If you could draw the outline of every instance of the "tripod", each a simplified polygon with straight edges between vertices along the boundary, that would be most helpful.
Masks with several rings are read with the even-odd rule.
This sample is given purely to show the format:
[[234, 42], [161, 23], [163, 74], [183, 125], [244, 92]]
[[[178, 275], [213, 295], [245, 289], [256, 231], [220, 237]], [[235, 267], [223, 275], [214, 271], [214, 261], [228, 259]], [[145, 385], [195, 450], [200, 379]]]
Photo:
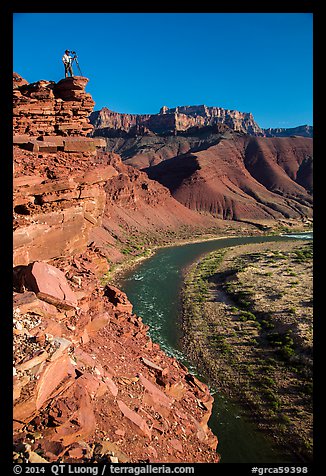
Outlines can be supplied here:
[[72, 61], [75, 61], [76, 63], [76, 65], [78, 69], [81, 76], [83, 76], [82, 72], [79, 65], [78, 60], [77, 54], [75, 52], [71, 52], [75, 55], [74, 56]]

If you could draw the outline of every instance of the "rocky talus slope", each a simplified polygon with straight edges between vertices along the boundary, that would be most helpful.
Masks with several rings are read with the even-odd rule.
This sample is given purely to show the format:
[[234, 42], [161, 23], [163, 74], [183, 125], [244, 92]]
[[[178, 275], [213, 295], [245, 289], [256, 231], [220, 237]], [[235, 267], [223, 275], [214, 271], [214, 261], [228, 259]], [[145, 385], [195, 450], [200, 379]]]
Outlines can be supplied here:
[[[123, 164], [117, 154], [106, 154], [101, 148], [101, 142], [84, 136], [90, 129], [85, 112], [92, 103], [84, 89], [88, 79], [79, 77], [63, 80], [58, 83], [40, 81], [31, 85], [15, 74], [14, 79], [14, 103], [16, 120], [14, 124], [14, 307], [13, 333], [14, 461], [19, 462], [218, 462], [217, 439], [207, 425], [211, 412], [213, 400], [207, 387], [190, 374], [188, 369], [166, 354], [148, 337], [146, 325], [134, 313], [126, 295], [101, 279], [108, 269], [108, 259], [117, 257], [115, 229], [121, 229], [122, 222], [141, 227], [140, 219], [158, 227], [169, 221], [172, 226], [191, 223], [197, 214], [175, 201], [164, 187], [149, 180], [146, 174]], [[102, 250], [92, 236], [102, 238]], [[111, 247], [105, 246], [105, 240], [111, 241]], [[200, 215], [197, 223], [204, 224]]]
[[300, 137], [294, 138], [263, 138], [233, 134], [229, 139], [220, 138], [219, 142], [204, 149], [182, 154], [145, 169], [150, 178], [158, 181], [168, 188], [177, 200], [191, 209], [208, 212], [214, 216], [221, 218], [242, 221], [295, 219], [304, 220], [312, 217], [313, 200], [312, 195], [312, 139]]

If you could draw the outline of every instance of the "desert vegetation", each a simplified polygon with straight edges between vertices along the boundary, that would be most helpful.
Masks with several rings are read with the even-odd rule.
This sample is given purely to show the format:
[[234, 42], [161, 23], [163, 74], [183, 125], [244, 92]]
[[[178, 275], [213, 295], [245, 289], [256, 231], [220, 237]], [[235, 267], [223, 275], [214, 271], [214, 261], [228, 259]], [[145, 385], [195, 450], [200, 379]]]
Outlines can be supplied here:
[[262, 430], [272, 432], [278, 444], [291, 448], [299, 457], [309, 460], [312, 454], [312, 248], [311, 242], [298, 243], [293, 241], [240, 246], [210, 253], [187, 270], [183, 291], [183, 344], [189, 355], [195, 359], [201, 371], [217, 388], [244, 405]]

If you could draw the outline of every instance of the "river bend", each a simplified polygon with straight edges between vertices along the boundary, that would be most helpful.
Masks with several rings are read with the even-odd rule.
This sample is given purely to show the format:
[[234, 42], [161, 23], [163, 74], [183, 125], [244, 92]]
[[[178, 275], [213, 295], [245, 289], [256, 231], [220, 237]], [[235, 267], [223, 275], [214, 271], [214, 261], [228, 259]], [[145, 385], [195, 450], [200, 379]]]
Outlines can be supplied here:
[[[194, 374], [204, 381], [204, 377], [199, 374], [194, 363], [190, 362], [184, 354], [180, 346], [181, 331], [180, 326], [181, 312], [180, 293], [183, 283], [184, 270], [202, 255], [221, 248], [244, 244], [280, 241], [296, 239], [312, 239], [312, 232], [293, 235], [226, 238], [161, 248], [151, 257], [142, 262], [135, 268], [126, 272], [119, 280], [119, 286], [127, 295], [134, 307], [134, 312], [142, 318], [144, 323], [149, 325], [149, 333], [153, 341], [159, 343], [161, 347], [167, 354], [175, 357], [186, 366]], [[291, 456], [283, 454], [274, 448], [272, 440], [256, 428], [255, 424], [246, 417], [240, 407], [232, 403], [216, 389], [210, 387], [211, 392], [215, 399], [212, 416], [209, 422], [209, 426], [219, 439], [218, 451], [221, 456], [221, 463], [296, 463]]]

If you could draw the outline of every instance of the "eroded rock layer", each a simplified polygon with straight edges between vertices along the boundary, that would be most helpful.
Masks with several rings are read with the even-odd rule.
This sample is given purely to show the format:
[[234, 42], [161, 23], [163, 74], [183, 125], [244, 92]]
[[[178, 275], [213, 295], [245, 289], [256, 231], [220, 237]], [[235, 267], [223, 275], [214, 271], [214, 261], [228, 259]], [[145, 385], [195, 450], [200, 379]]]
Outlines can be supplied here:
[[182, 106], [170, 109], [164, 106], [160, 110], [159, 114], [125, 114], [112, 111], [107, 108], [103, 108], [99, 111], [94, 111], [90, 117], [91, 122], [94, 126], [94, 135], [114, 137], [130, 135], [151, 134], [176, 134], [194, 128], [198, 128], [220, 124], [224, 124], [236, 131], [248, 133], [254, 135], [264, 135], [263, 131], [256, 123], [251, 113], [244, 113], [234, 110], [230, 110], [217, 107], [208, 107], [204, 105], [197, 106]]
[[[14, 308], [13, 331], [14, 460], [18, 463], [75, 462], [218, 462], [217, 440], [207, 425], [212, 409], [213, 399], [207, 387], [189, 373], [188, 369], [164, 353], [147, 335], [148, 327], [133, 313], [132, 304], [121, 290], [102, 280], [108, 269], [108, 262], [117, 258], [118, 232], [125, 235], [134, 226], [163, 227], [168, 223], [176, 227], [183, 223], [193, 224], [197, 214], [178, 203], [166, 188], [150, 180], [145, 173], [123, 164], [117, 154], [100, 151], [93, 139], [83, 137], [88, 128], [74, 111], [75, 102], [82, 102], [84, 81], [79, 78], [58, 83], [40, 82], [29, 85], [16, 74], [14, 80], [14, 99], [17, 109], [14, 130]], [[65, 122], [65, 117], [69, 117], [69, 127], [60, 128]], [[102, 245], [101, 250], [92, 237], [98, 237]], [[47, 101], [48, 113], [40, 106]], [[31, 111], [31, 106], [37, 104], [40, 109]]]
[[91, 132], [93, 128], [89, 122], [88, 117], [93, 109], [94, 102], [90, 94], [86, 93], [84, 89], [89, 79], [79, 76], [65, 78], [58, 82], [42, 80], [29, 84], [18, 75], [14, 74], [13, 84], [14, 88], [13, 93], [13, 119], [14, 135], [22, 135], [26, 134], [34, 137], [55, 135], [64, 136], [84, 136]]
[[[313, 146], [313, 139], [300, 137], [292, 138], [267, 138], [244, 136], [234, 134], [227, 138], [219, 137], [214, 144], [201, 149], [198, 147], [192, 151], [161, 161], [157, 164], [144, 169], [152, 179], [156, 180], [168, 188], [176, 199], [191, 209], [208, 212], [216, 217], [234, 220], [272, 220], [286, 218], [295, 218], [304, 219], [311, 218], [313, 202], [312, 196], [313, 186], [312, 182]], [[139, 164], [146, 162], [143, 154], [151, 152], [140, 151]], [[139, 158], [136, 153], [132, 159], [134, 165]], [[163, 153], [160, 149], [161, 158]]]

